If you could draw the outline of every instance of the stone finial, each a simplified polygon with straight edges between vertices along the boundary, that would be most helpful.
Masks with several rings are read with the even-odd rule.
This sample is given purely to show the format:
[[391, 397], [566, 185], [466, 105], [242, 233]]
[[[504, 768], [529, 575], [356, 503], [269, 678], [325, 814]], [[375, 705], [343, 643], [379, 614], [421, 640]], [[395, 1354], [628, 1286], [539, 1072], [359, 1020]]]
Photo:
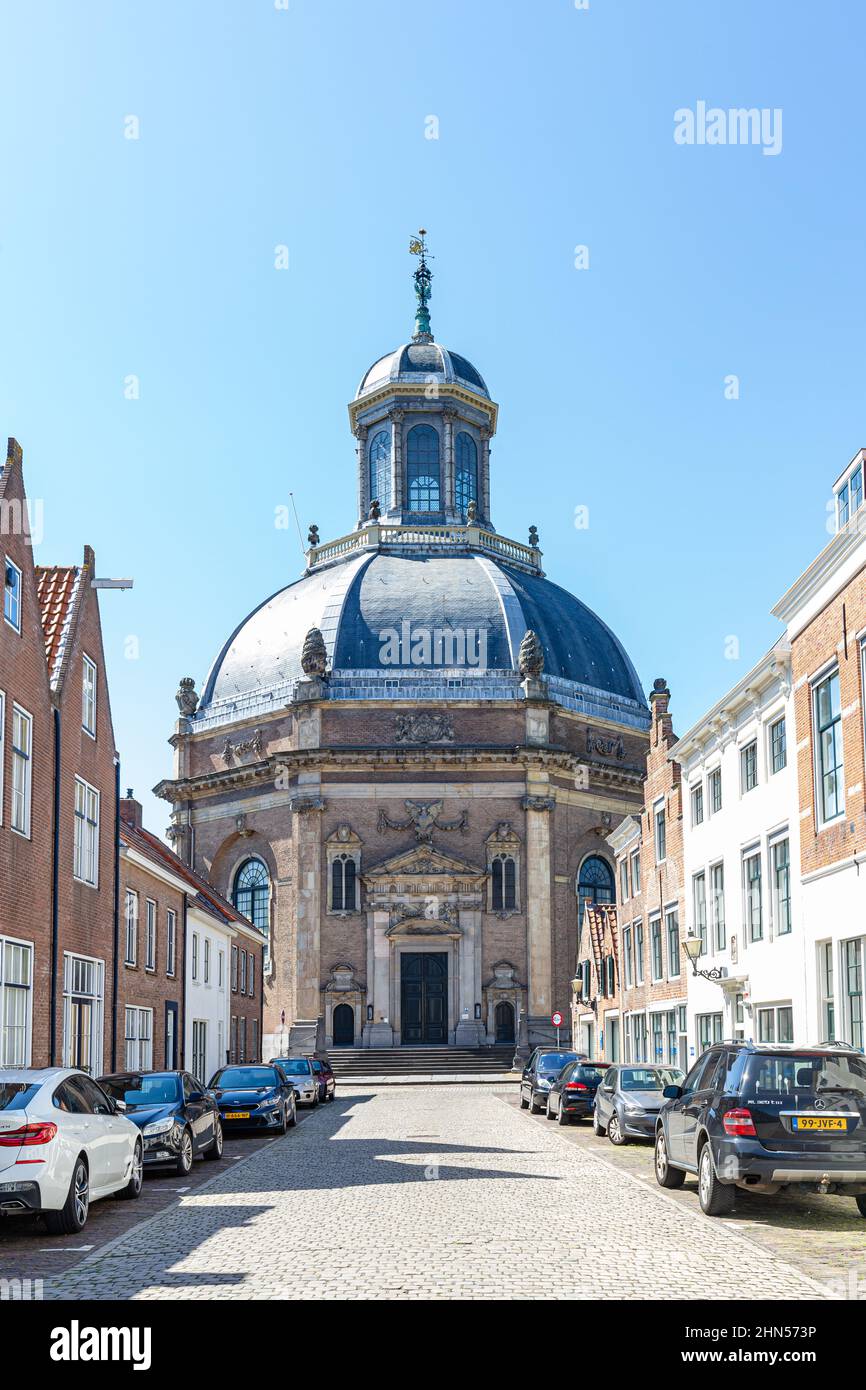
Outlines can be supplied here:
[[529, 532], [528, 543], [531, 548], [538, 548], [539, 542], [539, 536], [537, 527], [532, 524], [529, 528]]
[[378, 500], [374, 499], [370, 505], [368, 516], [370, 520], [379, 520], [381, 513], [380, 506]]
[[195, 683], [192, 677], [185, 677], [180, 680], [179, 687], [175, 697], [181, 717], [190, 718], [195, 714], [199, 701], [199, 697], [195, 690]]
[[467, 523], [470, 525], [474, 525], [477, 518], [477, 504], [474, 499], [469, 502], [467, 509]]
[[327, 672], [327, 651], [321, 631], [318, 627], [312, 627], [307, 633], [304, 641], [301, 658], [301, 664], [303, 672], [306, 677], [324, 679]]
[[660, 698], [670, 699], [670, 691], [664, 678], [659, 677], [654, 680], [652, 690], [649, 697], [651, 702]]
[[533, 629], [528, 629], [524, 635], [519, 650], [518, 663], [519, 673], [523, 679], [540, 679], [544, 668], [544, 652], [539, 638]]
[[317, 547], [320, 542], [318, 525], [311, 524], [308, 531], [308, 545], [311, 547]]

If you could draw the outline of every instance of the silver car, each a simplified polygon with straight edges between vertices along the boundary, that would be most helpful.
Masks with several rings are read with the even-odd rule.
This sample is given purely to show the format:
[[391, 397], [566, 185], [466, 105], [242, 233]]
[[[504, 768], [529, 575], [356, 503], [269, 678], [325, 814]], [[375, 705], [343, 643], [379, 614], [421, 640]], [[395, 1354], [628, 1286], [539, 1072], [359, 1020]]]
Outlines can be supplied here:
[[319, 1105], [319, 1088], [318, 1079], [313, 1069], [310, 1059], [305, 1057], [296, 1058], [275, 1058], [272, 1063], [278, 1066], [284, 1074], [288, 1082], [295, 1090], [298, 1103], [313, 1107]]
[[614, 1145], [619, 1146], [633, 1138], [652, 1139], [655, 1133], [656, 1116], [665, 1102], [662, 1092], [666, 1086], [681, 1084], [684, 1074], [676, 1068], [640, 1064], [630, 1065], [617, 1064], [609, 1068], [596, 1092], [593, 1119], [593, 1128], [596, 1135], [606, 1135]]

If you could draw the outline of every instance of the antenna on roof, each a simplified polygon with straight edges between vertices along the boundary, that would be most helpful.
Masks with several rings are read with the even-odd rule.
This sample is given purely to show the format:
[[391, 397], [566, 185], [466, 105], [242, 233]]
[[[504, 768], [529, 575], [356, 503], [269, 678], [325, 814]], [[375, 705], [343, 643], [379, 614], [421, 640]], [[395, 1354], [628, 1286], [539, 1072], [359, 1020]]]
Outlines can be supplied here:
[[300, 527], [298, 515], [293, 493], [290, 491], [289, 493], [297, 529], [302, 556], [306, 559], [306, 552], [304, 548], [303, 541], [302, 532]]

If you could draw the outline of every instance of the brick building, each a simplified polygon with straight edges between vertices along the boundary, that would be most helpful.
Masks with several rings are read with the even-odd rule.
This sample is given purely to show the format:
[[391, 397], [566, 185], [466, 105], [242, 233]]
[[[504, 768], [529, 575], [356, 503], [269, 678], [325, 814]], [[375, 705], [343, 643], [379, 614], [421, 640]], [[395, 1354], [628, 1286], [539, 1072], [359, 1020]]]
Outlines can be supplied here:
[[864, 765], [866, 669], [866, 510], [862, 505], [866, 450], [859, 451], [834, 485], [837, 531], [819, 555], [781, 598], [772, 612], [784, 623], [790, 645], [797, 742], [795, 815], [799, 822], [800, 891], [806, 966], [806, 1027], [811, 1038], [847, 1040], [860, 1049], [864, 1048], [864, 952], [866, 944], [866, 772]]
[[586, 911], [580, 937], [573, 1014], [575, 1047], [613, 1061], [666, 1063], [687, 1068], [687, 965], [680, 946], [683, 920], [683, 810], [680, 766], [668, 756], [675, 741], [669, 707], [670, 693], [663, 680], [656, 680], [650, 696], [651, 722], [642, 807], [621, 822], [607, 838], [616, 866], [616, 909], [611, 911], [598, 906]]
[[325, 544], [311, 526], [306, 573], [235, 626], [198, 695], [189, 677], [179, 687], [173, 776], [155, 790], [172, 804], [172, 843], [268, 934], [264, 1054], [314, 1046], [512, 1045], [517, 1030], [521, 1047], [552, 1036], [551, 1012], [568, 1010], [576, 953], [579, 903], [613, 900], [613, 863], [603, 834], [639, 804], [649, 716], [640, 683], [620, 642], [581, 602], [544, 577], [536, 528], [525, 543], [499, 536], [491, 524], [490, 451], [498, 410], [475, 366], [435, 342], [422, 310], [412, 341], [381, 358], [366, 372], [348, 413], [357, 444], [358, 524], [346, 536]]

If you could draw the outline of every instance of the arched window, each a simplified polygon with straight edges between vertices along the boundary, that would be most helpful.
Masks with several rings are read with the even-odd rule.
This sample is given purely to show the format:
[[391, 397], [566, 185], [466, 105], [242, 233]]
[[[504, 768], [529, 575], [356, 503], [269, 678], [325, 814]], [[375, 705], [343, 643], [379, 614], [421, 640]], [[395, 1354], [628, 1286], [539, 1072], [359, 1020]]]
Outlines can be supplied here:
[[357, 910], [356, 875], [356, 862], [353, 856], [343, 853], [334, 857], [331, 866], [331, 911], [349, 911], [353, 912]]
[[264, 863], [259, 858], [250, 858], [241, 865], [235, 876], [233, 895], [233, 901], [236, 908], [264, 933], [266, 942], [265, 951], [266, 963], [269, 950], [270, 930], [270, 881], [268, 871]]
[[516, 909], [516, 866], [514, 858], [507, 854], [499, 854], [492, 860], [492, 907], [494, 911], [512, 910]]
[[456, 444], [455, 498], [456, 509], [466, 518], [470, 501], [478, 501], [477, 447], [473, 438], [466, 432], [461, 432], [457, 435]]
[[369, 502], [378, 501], [381, 512], [387, 511], [391, 504], [391, 457], [390, 436], [388, 430], [379, 430], [370, 441], [368, 452], [369, 468]]
[[588, 857], [581, 866], [578, 881], [579, 923], [582, 923], [584, 908], [587, 903], [612, 903], [614, 899], [614, 884], [613, 873], [607, 861], [596, 854]]
[[438, 432], [430, 425], [422, 424], [413, 427], [407, 434], [407, 478], [409, 511], [419, 513], [438, 512], [441, 507], [439, 440]]

